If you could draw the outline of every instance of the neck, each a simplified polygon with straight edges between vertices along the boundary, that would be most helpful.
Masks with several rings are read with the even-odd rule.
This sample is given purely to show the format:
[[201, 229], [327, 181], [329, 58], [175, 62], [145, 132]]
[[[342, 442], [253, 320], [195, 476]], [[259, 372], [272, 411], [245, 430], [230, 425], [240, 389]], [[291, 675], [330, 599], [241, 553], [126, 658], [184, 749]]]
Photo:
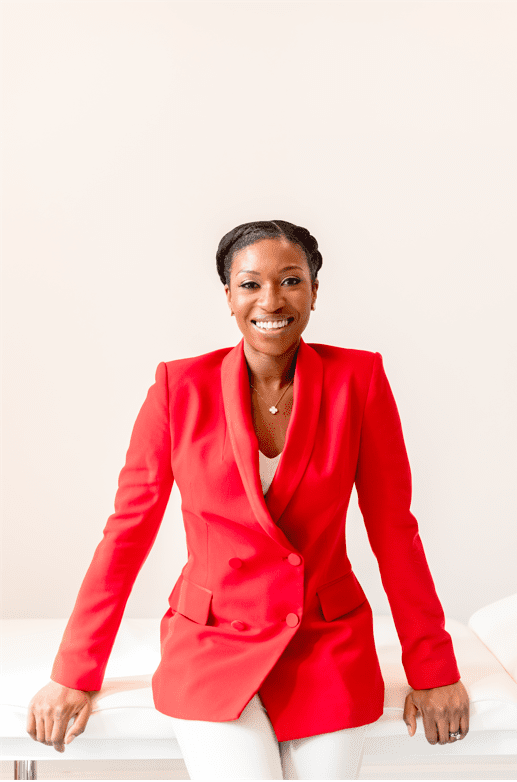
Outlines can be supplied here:
[[274, 391], [279, 390], [293, 380], [295, 371], [297, 353], [300, 342], [295, 343], [287, 352], [277, 356], [265, 354], [252, 347], [244, 339], [244, 352], [248, 368], [248, 372], [251, 384], [256, 387], [258, 386]]

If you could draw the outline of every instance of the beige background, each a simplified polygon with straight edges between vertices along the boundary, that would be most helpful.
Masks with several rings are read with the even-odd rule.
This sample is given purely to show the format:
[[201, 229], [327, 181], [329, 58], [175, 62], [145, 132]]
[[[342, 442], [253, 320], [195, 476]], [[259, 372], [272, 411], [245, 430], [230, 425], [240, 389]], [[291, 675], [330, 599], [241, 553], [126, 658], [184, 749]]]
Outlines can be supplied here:
[[[67, 617], [110, 512], [133, 424], [159, 362], [235, 345], [241, 336], [229, 314], [215, 266], [215, 250], [222, 235], [239, 223], [256, 219], [286, 219], [306, 226], [318, 238], [323, 256], [318, 304], [303, 338], [309, 341], [380, 351], [398, 404], [413, 474], [413, 506], [431, 570], [446, 614], [465, 621], [476, 608], [515, 591], [516, 362], [515, 343], [516, 74], [515, 31], [517, 4], [510, 2], [92, 2], [3, 2], [3, 86], [4, 430], [3, 617]], [[176, 485], [155, 544], [134, 586], [125, 615], [159, 617], [168, 609], [167, 597], [187, 557]], [[386, 612], [388, 605], [353, 492], [347, 524], [350, 558], [375, 612]]]

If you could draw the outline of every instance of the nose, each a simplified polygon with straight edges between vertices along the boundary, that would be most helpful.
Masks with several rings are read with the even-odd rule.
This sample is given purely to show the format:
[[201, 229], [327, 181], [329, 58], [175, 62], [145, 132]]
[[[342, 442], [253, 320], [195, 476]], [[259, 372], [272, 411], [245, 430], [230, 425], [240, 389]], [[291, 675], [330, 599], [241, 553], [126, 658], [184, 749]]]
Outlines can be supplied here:
[[264, 284], [261, 289], [261, 293], [259, 303], [264, 312], [274, 312], [283, 306], [285, 302], [284, 294], [281, 286], [277, 286], [274, 284]]

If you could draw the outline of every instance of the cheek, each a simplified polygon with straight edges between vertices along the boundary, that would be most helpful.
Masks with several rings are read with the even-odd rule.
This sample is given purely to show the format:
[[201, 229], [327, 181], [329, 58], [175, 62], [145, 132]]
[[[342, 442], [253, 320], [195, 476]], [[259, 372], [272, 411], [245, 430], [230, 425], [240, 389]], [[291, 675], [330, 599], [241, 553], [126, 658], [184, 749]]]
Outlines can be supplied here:
[[252, 325], [249, 320], [249, 310], [244, 308], [240, 308], [234, 312], [238, 323], [244, 328], [248, 328]]

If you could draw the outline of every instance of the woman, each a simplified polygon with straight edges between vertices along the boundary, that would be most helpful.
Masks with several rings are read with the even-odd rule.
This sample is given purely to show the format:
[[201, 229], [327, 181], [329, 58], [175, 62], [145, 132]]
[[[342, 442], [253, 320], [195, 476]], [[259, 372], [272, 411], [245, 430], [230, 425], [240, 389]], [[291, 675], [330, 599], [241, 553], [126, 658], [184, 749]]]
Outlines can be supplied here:
[[411, 477], [398, 413], [379, 353], [304, 342], [301, 336], [315, 307], [322, 259], [316, 241], [307, 230], [284, 221], [259, 221], [238, 226], [222, 238], [217, 253], [217, 266], [230, 310], [243, 336], [238, 346], [161, 364], [135, 423], [112, 514], [83, 582], [52, 669], [51, 682], [31, 700], [27, 729], [31, 736], [64, 752], [64, 744], [83, 731], [91, 710], [90, 691], [98, 691], [132, 585], [156, 538], [174, 480], [180, 489], [189, 557], [169, 597], [169, 608], [160, 625], [162, 660], [152, 680], [155, 707], [171, 718], [191, 778], [357, 778], [367, 726], [383, 715], [384, 685], [374, 644], [372, 610], [346, 554], [345, 517], [353, 483], [402, 646], [402, 660], [410, 686], [403, 717], [412, 736], [420, 709], [428, 742], [444, 744], [464, 737], [468, 731], [469, 705], [414, 518], [410, 511]]

